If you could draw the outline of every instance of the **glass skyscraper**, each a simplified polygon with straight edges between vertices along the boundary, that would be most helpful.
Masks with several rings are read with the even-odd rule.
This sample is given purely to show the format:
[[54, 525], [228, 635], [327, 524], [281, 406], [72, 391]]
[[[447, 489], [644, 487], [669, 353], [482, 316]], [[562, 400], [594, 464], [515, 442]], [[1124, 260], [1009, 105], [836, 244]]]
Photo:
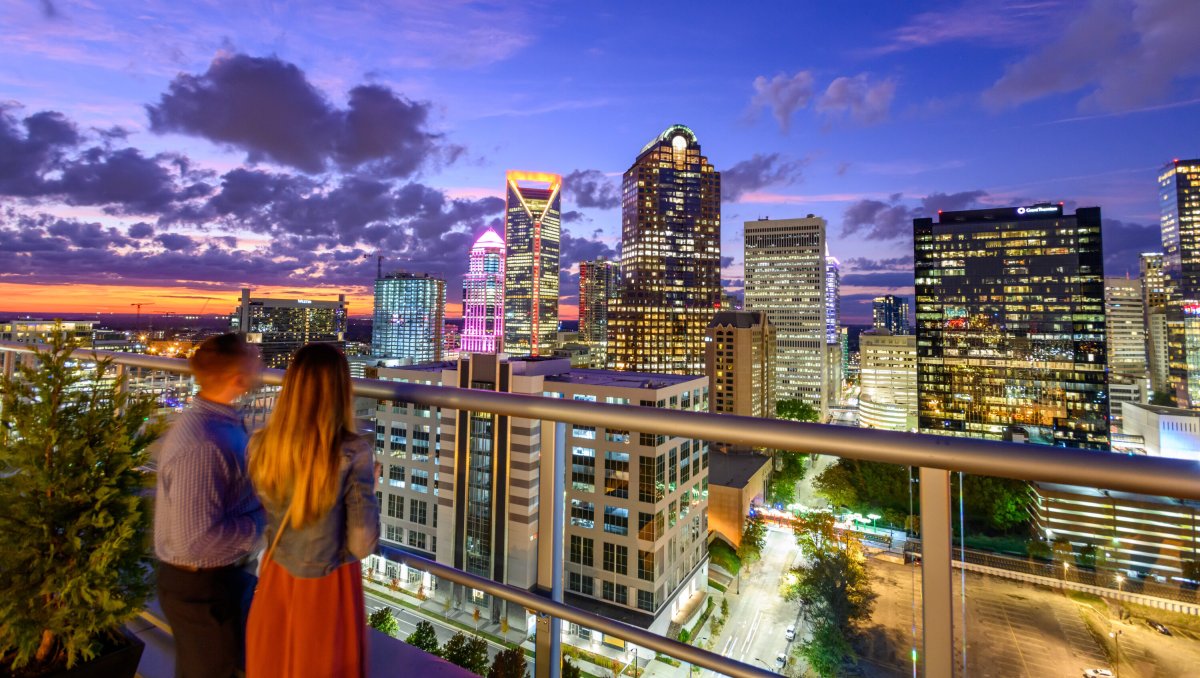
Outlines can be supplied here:
[[701, 375], [705, 370], [705, 333], [721, 300], [720, 267], [720, 175], [704, 155], [694, 132], [683, 125], [672, 125], [645, 146], [624, 175], [622, 190], [622, 250], [620, 291], [608, 310], [609, 333], [608, 366], [618, 370]]
[[909, 317], [909, 302], [907, 298], [890, 295], [886, 295], [874, 298], [872, 306], [873, 322], [873, 329], [885, 329], [893, 335], [905, 335], [911, 333]]
[[556, 174], [516, 171], [509, 171], [506, 176], [505, 271], [504, 328], [504, 351], [513, 355], [548, 355], [552, 352], [558, 328], [559, 277], [562, 177]]
[[613, 262], [602, 258], [592, 261], [582, 261], [579, 265], [579, 299], [578, 304], [580, 340], [589, 346], [593, 359], [602, 366], [606, 361], [608, 322], [608, 308], [615, 291], [617, 279], [617, 268]]
[[1159, 252], [1149, 252], [1140, 254], [1140, 272], [1146, 341], [1146, 351], [1152, 391], [1158, 392], [1173, 393], [1169, 387], [1169, 354], [1168, 350], [1166, 313], [1167, 299], [1167, 285], [1163, 267], [1163, 254]]
[[464, 326], [461, 339], [460, 350], [465, 353], [497, 353], [502, 349], [504, 334], [504, 314], [505, 244], [497, 233], [490, 228], [476, 240], [469, 253], [469, 267], [463, 283], [463, 306]]
[[928, 218], [914, 219], [918, 366], [918, 425], [920, 432], [991, 439], [1007, 439], [1093, 449], [1109, 448], [1109, 400], [1107, 384], [1101, 217], [1100, 208], [1079, 208], [1074, 215], [1064, 215], [1061, 205], [1042, 204], [1025, 207], [940, 213], [938, 221]]
[[372, 330], [372, 356], [410, 360], [413, 365], [442, 359], [445, 295], [445, 281], [426, 274], [395, 272], [376, 279], [374, 294], [374, 310]]
[[1194, 160], [1176, 160], [1166, 165], [1159, 176], [1161, 215], [1160, 221], [1163, 250], [1163, 268], [1167, 283], [1167, 306], [1166, 313], [1169, 368], [1169, 390], [1181, 408], [1200, 407], [1200, 159]]

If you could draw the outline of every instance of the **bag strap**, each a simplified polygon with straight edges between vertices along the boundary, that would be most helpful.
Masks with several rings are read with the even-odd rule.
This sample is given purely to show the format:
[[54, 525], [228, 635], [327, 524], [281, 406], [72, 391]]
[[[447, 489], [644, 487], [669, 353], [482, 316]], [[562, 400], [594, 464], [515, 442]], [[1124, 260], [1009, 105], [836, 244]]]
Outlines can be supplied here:
[[287, 526], [293, 504], [290, 502], [288, 508], [282, 518], [280, 526], [275, 535], [271, 544], [263, 556], [262, 560], [263, 564], [270, 560], [275, 550], [279, 543], [281, 537]]

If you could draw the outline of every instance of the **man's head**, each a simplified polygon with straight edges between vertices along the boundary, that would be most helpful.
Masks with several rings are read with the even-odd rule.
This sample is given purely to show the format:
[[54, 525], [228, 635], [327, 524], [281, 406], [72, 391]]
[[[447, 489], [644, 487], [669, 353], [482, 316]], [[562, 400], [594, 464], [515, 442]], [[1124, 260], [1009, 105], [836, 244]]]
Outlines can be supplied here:
[[242, 334], [228, 333], [209, 338], [200, 345], [188, 360], [201, 391], [206, 398], [217, 402], [230, 403], [255, 387], [260, 365], [259, 353], [256, 347], [246, 342]]

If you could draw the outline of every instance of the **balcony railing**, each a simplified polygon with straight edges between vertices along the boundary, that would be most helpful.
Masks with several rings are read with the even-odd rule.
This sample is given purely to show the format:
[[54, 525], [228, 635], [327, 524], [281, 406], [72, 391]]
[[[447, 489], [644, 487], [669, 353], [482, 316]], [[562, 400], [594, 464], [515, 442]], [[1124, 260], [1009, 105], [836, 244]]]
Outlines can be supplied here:
[[[555, 582], [550, 597], [480, 577], [443, 565], [407, 549], [381, 546], [381, 556], [523, 606], [537, 613], [536, 677], [556, 675], [560, 664], [560, 623], [564, 619], [723, 675], [766, 678], [774, 673], [562, 603], [563, 540], [567, 470], [565, 448], [566, 424], [573, 424], [879, 462], [919, 468], [920, 522], [922, 535], [923, 663], [926, 677], [950, 678], [954, 673], [950, 471], [1022, 480], [1087, 486], [1200, 501], [1200, 464], [1186, 460], [1125, 455], [1085, 450], [833, 426], [728, 415], [571, 400], [450, 387], [361, 379], [353, 380], [356, 395], [433, 407], [484, 412], [555, 423], [555, 475], [551, 527], [553, 563], [538, 563], [539, 580]], [[188, 368], [184, 360], [80, 349], [80, 358], [110, 358], [116, 366], [187, 374]], [[32, 346], [0, 342], [0, 366], [6, 375]], [[282, 384], [283, 370], [265, 370], [262, 381], [269, 386]]]

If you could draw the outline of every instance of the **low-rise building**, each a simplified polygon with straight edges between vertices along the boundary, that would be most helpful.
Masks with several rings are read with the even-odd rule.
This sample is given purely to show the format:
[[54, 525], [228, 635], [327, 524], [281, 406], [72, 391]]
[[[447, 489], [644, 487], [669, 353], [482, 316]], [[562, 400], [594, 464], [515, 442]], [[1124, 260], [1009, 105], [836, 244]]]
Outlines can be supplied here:
[[1128, 435], [1141, 437], [1145, 453], [1149, 455], [1188, 459], [1200, 461], [1200, 412], [1178, 408], [1136, 403], [1124, 403], [1123, 410], [1122, 432]]
[[752, 506], [763, 504], [767, 480], [772, 468], [772, 457], [749, 448], [714, 443], [710, 456], [708, 517], [710, 530], [737, 548], [740, 547], [745, 522]]

